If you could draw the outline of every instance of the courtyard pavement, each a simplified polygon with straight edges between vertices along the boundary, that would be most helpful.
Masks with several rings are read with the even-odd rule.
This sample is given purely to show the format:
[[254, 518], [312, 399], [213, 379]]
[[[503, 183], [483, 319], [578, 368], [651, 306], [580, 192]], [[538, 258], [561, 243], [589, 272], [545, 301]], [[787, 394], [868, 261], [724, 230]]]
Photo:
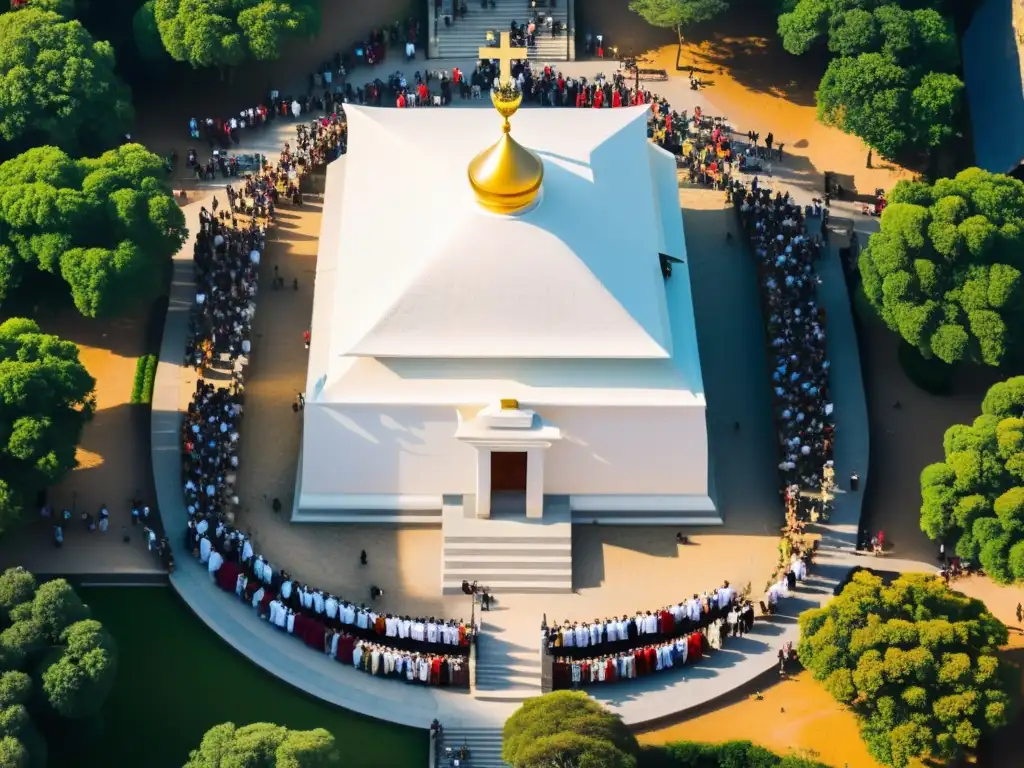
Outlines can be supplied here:
[[[186, 517], [181, 495], [180, 417], [195, 380], [181, 365], [189, 308], [194, 300], [191, 241], [177, 257], [152, 407], [152, 457], [159, 507], [174, 546], [179, 566], [171, 583], [206, 623], [238, 650], [271, 673], [317, 697], [361, 713], [411, 726], [426, 727], [435, 716], [449, 726], [499, 726], [516, 707], [516, 702], [482, 701], [468, 695], [377, 680], [313, 652], [255, 617], [251, 609], [211, 585], [206, 571], [181, 549]], [[721, 195], [707, 191], [682, 192], [713, 452], [726, 458], [715, 468], [727, 525], [723, 533], [764, 539], [769, 548], [762, 579], [767, 579], [781, 517], [776, 495], [774, 432], [756, 278], [748, 251], [738, 243], [728, 247], [723, 228], [736, 226], [732, 212], [721, 202]], [[669, 673], [591, 691], [633, 726], [703, 705], [761, 675], [776, 663], [775, 655], [782, 642], [797, 640], [797, 614], [824, 601], [853, 564], [878, 562], [857, 555], [853, 550], [868, 466], [867, 416], [853, 323], [838, 257], [834, 252], [821, 263], [821, 302], [829, 316], [829, 351], [838, 433], [836, 434], [837, 477], [843, 480], [855, 469], [861, 474], [861, 492], [839, 494], [831, 523], [821, 527], [823, 544], [815, 574], [773, 621], [759, 621], [753, 634], [702, 661], [702, 664]], [[628, 607], [623, 610], [647, 609], [709, 586], [724, 577], [710, 570], [716, 562], [726, 578], [750, 559], [726, 535], [700, 555], [664, 545], [674, 532], [651, 528], [648, 540], [620, 546], [613, 530], [599, 544], [605, 564], [556, 617], [614, 613], [628, 596]], [[537, 624], [541, 612], [555, 617], [556, 596], [523, 600], [508, 596], [486, 617], [485, 632], [501, 633]], [[336, 582], [351, 590], [350, 573], [336, 549], [334, 560], [308, 556], [293, 567], [302, 578], [329, 588]], [[651, 580], [632, 558], [645, 549], [675, 557], [690, 567]], [[708, 114], [716, 114], [705, 94], [688, 92], [685, 81], [671, 80], [655, 87], [685, 109], [700, 101]], [[428, 552], [441, 544], [425, 538], [382, 559], [384, 568], [402, 569], [414, 550], [429, 563]], [[602, 593], [610, 552], [623, 579], [618, 588]], [[263, 524], [258, 548], [271, 554], [280, 531]], [[299, 539], [275, 562], [275, 566], [292, 567], [291, 559], [304, 557]], [[297, 532], [311, 547], [330, 527], [311, 527]], [[886, 570], [922, 570], [921, 564], [884, 559]], [[275, 136], [265, 135], [262, 142], [282, 141], [290, 129], [287, 121], [274, 124]], [[593, 76], [594, 63], [569, 64], [565, 70]], [[194, 233], [200, 200], [185, 208]], [[254, 430], [248, 408], [243, 434], [260, 433], [265, 443], [269, 434]], [[806, 187], [794, 190], [801, 203], [817, 192]], [[755, 600], [762, 593], [755, 572], [750, 579]], [[463, 602], [445, 613], [456, 617], [467, 608]], [[244, 528], [254, 520], [245, 509], [239, 522]], [[644, 572], [644, 587], [626, 579]], [[399, 588], [392, 610], [403, 610]], [[281, 529], [297, 529], [282, 522], [273, 523]], [[349, 540], [362, 534], [349, 528]]]

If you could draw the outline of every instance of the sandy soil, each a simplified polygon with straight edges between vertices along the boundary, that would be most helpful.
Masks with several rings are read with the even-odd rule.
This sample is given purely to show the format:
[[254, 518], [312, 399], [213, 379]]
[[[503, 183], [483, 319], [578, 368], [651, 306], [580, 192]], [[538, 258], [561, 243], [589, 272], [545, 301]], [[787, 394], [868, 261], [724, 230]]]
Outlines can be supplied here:
[[854, 716], [839, 704], [805, 671], [797, 675], [762, 690], [763, 700], [756, 700], [752, 694], [733, 704], [666, 728], [640, 734], [638, 739], [644, 744], [660, 744], [676, 741], [713, 741], [748, 740], [783, 754], [795, 753], [818, 760], [832, 766], [854, 768], [882, 768], [871, 756], [861, 740]]
[[[783, 754], [792, 750], [830, 765], [852, 768], [881, 768], [879, 764], [871, 758], [860, 738], [855, 717], [838, 703], [805, 671], [779, 682], [769, 681], [761, 692], [764, 698], [758, 702], [752, 695], [739, 696], [712, 711], [667, 727], [639, 734], [640, 743], [660, 744], [678, 740], [721, 741], [736, 739], [747, 739]], [[955, 583], [954, 589], [984, 601], [991, 612], [1010, 628], [1010, 637], [1000, 656], [1006, 661], [1020, 666], [1024, 659], [1024, 629], [1016, 619], [1016, 605], [1024, 599], [1024, 588], [998, 586], [987, 579], [971, 578]], [[1015, 721], [996, 736], [977, 758], [979, 768], [1009, 768], [1019, 765], [1019, 733], [1024, 724], [1024, 714], [1019, 714]], [[720, 738], [709, 739], [708, 734], [721, 734]], [[1024, 676], [1020, 687], [1024, 693]]]
[[129, 404], [137, 358], [144, 353], [147, 313], [145, 309], [127, 318], [99, 322], [82, 318], [72, 307], [51, 314], [41, 314], [37, 319], [43, 330], [78, 344], [81, 361], [96, 380], [97, 413], [92, 421], [86, 425], [77, 454], [79, 466], [47, 494], [52, 507], [95, 512], [105, 503], [111, 511], [111, 527], [106, 535], [86, 533], [78, 520], [65, 529], [65, 547], [56, 553], [52, 546], [50, 525], [37, 520], [22, 530], [4, 536], [0, 545], [0, 563], [17, 562], [39, 572], [74, 572], [119, 571], [151, 568], [154, 564], [142, 546], [141, 533], [126, 547], [120, 536], [121, 526], [130, 524], [130, 501], [135, 495], [152, 499], [148, 449], [149, 409]]

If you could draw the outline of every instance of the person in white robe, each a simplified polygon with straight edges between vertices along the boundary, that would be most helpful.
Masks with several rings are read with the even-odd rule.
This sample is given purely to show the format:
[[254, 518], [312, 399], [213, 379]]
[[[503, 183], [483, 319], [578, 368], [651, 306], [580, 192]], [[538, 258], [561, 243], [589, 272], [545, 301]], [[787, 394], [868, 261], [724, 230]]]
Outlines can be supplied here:
[[254, 609], [258, 609], [259, 606], [264, 596], [265, 592], [263, 587], [261, 585], [252, 596], [251, 604]]
[[223, 564], [224, 560], [223, 556], [218, 552], [214, 550], [210, 554], [208, 562], [208, 571], [211, 582], [216, 578], [215, 574]]
[[249, 539], [245, 539], [242, 548], [242, 562], [246, 563], [254, 557], [254, 552], [253, 548]]
[[212, 549], [212, 544], [208, 538], [204, 536], [200, 541], [200, 559], [201, 563], [205, 564], [208, 562]]

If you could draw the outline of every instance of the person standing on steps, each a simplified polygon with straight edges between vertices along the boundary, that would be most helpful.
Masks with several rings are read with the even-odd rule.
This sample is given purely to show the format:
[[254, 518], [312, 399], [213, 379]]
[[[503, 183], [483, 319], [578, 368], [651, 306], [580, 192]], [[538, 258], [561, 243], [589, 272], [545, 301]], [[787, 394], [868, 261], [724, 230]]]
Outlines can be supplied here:
[[361, 549], [360, 558], [360, 564], [363, 566], [367, 565], [368, 561], [367, 551]]

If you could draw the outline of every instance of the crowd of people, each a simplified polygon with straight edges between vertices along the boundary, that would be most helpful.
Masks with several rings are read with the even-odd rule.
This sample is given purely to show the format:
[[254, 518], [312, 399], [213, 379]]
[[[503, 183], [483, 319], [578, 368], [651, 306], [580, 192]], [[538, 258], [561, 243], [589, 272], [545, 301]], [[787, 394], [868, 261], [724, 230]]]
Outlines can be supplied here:
[[333, 594], [299, 582], [255, 552], [249, 537], [221, 522], [210, 534], [208, 519], [189, 522], [187, 546], [203, 561], [216, 584], [248, 605], [272, 625], [341, 663], [376, 676], [391, 677], [412, 683], [459, 687], [468, 687], [468, 656], [472, 629], [463, 622], [445, 621], [434, 618], [414, 618], [378, 612], [364, 604], [357, 605]]
[[821, 493], [832, 468], [832, 451], [835, 426], [829, 388], [829, 362], [826, 346], [826, 315], [817, 298], [818, 277], [814, 268], [822, 249], [821, 237], [808, 233], [807, 215], [825, 216], [825, 212], [817, 203], [809, 212], [794, 202], [788, 193], [773, 193], [755, 177], [748, 187], [736, 181], [729, 191], [757, 262], [769, 346], [775, 417], [781, 457], [778, 467], [782, 483], [781, 496], [790, 498], [802, 492]]
[[[463, 622], [385, 614], [298, 582], [254, 551], [251, 535], [236, 528], [232, 511], [237, 505], [238, 440], [244, 408], [244, 375], [249, 356], [261, 257], [278, 203], [287, 200], [301, 206], [301, 177], [315, 157], [312, 137], [325, 137], [316, 124], [298, 127], [297, 151], [287, 143], [274, 167], [268, 164], [225, 189], [227, 204], [222, 206], [215, 195], [209, 209], [202, 207], [194, 250], [195, 301], [184, 358], [199, 374], [182, 428], [183, 490], [189, 518], [185, 543], [218, 585], [250, 604], [262, 619], [343, 663], [372, 674], [421, 684], [468, 687], [468, 649], [473, 629]], [[224, 384], [212, 380], [211, 370], [226, 371]]]
[[566, 688], [584, 684], [609, 682], [641, 676], [699, 660], [706, 648], [719, 649], [728, 635], [741, 636], [753, 629], [755, 608], [750, 600], [741, 600], [727, 580], [721, 586], [672, 605], [619, 618], [596, 619], [592, 622], [556, 622], [543, 630], [546, 649], [553, 657], [553, 684], [555, 688]]

